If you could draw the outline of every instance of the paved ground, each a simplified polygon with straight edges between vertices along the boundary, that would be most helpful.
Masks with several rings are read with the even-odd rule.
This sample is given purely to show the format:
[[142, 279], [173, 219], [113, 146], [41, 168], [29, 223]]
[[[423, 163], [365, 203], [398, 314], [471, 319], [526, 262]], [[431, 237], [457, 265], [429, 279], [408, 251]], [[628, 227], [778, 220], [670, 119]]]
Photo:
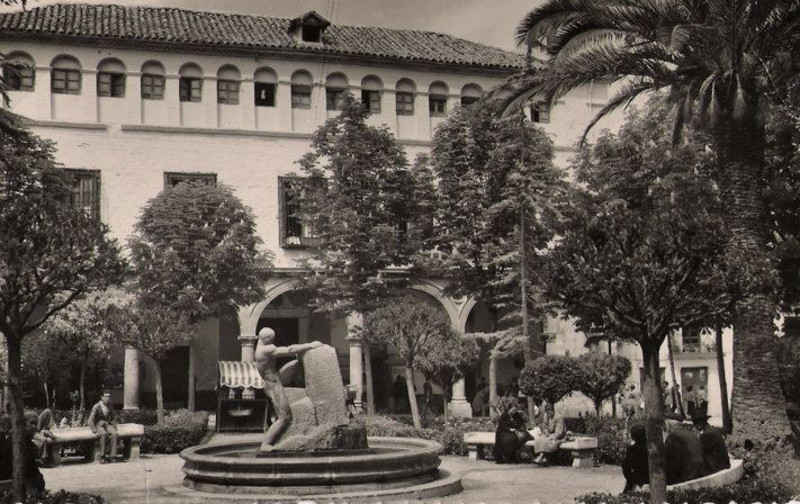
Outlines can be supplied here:
[[[513, 466], [500, 466], [488, 461], [471, 462], [465, 457], [443, 457], [442, 468], [452, 473], [461, 473], [464, 489], [462, 493], [432, 501], [451, 504], [462, 503], [532, 503], [536, 501], [546, 504], [563, 502], [571, 504], [576, 496], [593, 491], [619, 492], [625, 483], [618, 467], [603, 467], [591, 469], [574, 469], [570, 467], [540, 467], [529, 464]], [[162, 488], [181, 484], [183, 477], [181, 470], [182, 460], [176, 455], [143, 455], [141, 459], [122, 463], [103, 465], [78, 462], [66, 464], [58, 468], [42, 470], [49, 489], [54, 490], [61, 489], [104, 495], [111, 504], [210, 504], [207, 500], [188, 499], [167, 493]], [[229, 440], [231, 436], [215, 436], [215, 441]]]

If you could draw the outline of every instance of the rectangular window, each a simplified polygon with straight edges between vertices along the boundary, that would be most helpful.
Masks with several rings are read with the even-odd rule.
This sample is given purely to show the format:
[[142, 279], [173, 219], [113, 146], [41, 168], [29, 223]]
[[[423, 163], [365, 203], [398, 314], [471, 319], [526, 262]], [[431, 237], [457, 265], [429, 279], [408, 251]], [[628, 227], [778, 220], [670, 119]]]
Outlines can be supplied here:
[[240, 84], [239, 81], [227, 80], [217, 80], [217, 102], [220, 104], [239, 105], [239, 88]]
[[372, 113], [380, 113], [381, 109], [381, 92], [376, 90], [361, 90], [361, 100], [364, 108]]
[[461, 106], [464, 107], [468, 106], [480, 100], [478, 97], [464, 96], [461, 97], [461, 98]]
[[701, 338], [702, 328], [697, 326], [688, 326], [682, 328], [682, 350], [685, 352], [695, 352], [700, 351], [701, 343]]
[[255, 82], [255, 106], [260, 107], [275, 107], [276, 89], [276, 84], [272, 83]]
[[535, 123], [548, 124], [550, 123], [550, 108], [548, 104], [544, 102], [539, 102], [530, 108], [531, 116], [531, 121]]
[[80, 70], [52, 69], [52, 76], [51, 89], [53, 93], [62, 94], [73, 94], [78, 95], [81, 91], [81, 74]]
[[142, 99], [157, 100], [164, 100], [165, 77], [163, 75], [149, 74], [143, 74], [141, 82], [141, 95]]
[[291, 85], [291, 98], [292, 108], [308, 109], [311, 108], [311, 87], [306, 85]]
[[310, 228], [303, 220], [301, 210], [301, 200], [302, 194], [306, 187], [306, 179], [295, 177], [279, 177], [279, 203], [280, 225], [280, 245], [285, 248], [302, 248], [314, 245], [319, 242]]
[[201, 102], [202, 94], [202, 81], [200, 78], [186, 77], [181, 77], [179, 81], [179, 86], [180, 102]]
[[90, 217], [94, 219], [99, 219], [100, 215], [100, 172], [96, 170], [70, 169], [65, 169], [71, 178], [71, 190], [70, 203], [74, 208], [81, 209]]
[[29, 66], [16, 64], [9, 64], [3, 67], [3, 81], [8, 90], [19, 91], [34, 91], [35, 74], [34, 68]]
[[414, 115], [414, 94], [410, 92], [396, 92], [396, 111], [397, 115], [405, 115], [409, 116]]
[[326, 106], [327, 110], [342, 110], [344, 105], [345, 90], [338, 88], [326, 88]]
[[97, 94], [101, 97], [124, 97], [125, 93], [125, 74], [119, 73], [99, 72], [97, 75]]
[[429, 95], [429, 111], [431, 116], [436, 116], [441, 117], [446, 116], [447, 97], [443, 95]]
[[313, 26], [307, 25], [302, 27], [302, 40], [305, 42], [310, 42], [319, 43], [321, 40], [322, 29], [318, 26]]
[[164, 172], [164, 188], [170, 188], [182, 183], [201, 183], [211, 185], [216, 185], [217, 181], [217, 173], [185, 172]]

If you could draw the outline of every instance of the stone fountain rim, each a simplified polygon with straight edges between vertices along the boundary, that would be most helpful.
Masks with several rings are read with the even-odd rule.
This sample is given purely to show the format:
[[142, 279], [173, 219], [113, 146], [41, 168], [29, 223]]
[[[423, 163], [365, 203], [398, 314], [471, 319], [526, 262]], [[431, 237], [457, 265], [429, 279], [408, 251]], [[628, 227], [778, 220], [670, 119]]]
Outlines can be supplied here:
[[306, 465], [312, 458], [319, 463], [331, 458], [340, 463], [348, 464], [369, 461], [391, 460], [396, 459], [398, 455], [407, 456], [412, 454], [417, 455], [429, 455], [438, 456], [442, 449], [442, 445], [435, 441], [416, 438], [392, 437], [368, 437], [368, 443], [380, 446], [391, 445], [399, 445], [410, 449], [399, 452], [385, 453], [374, 453], [336, 456], [282, 457], [271, 458], [267, 457], [247, 459], [249, 458], [227, 457], [203, 454], [198, 452], [216, 448], [251, 447], [260, 443], [256, 441], [233, 441], [200, 445], [187, 448], [180, 452], [179, 457], [188, 462], [199, 462], [225, 465], [248, 466], [262, 466], [277, 463], [283, 466]]

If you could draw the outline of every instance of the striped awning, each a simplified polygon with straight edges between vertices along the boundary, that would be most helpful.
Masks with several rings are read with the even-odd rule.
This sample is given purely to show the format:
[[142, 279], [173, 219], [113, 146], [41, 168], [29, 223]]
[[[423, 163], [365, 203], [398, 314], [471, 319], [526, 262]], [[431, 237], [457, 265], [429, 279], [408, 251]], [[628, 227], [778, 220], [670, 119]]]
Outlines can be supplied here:
[[264, 382], [258, 372], [255, 362], [229, 361], [218, 361], [220, 379], [219, 383], [221, 387], [236, 388], [243, 388], [248, 387], [256, 389], [264, 389]]

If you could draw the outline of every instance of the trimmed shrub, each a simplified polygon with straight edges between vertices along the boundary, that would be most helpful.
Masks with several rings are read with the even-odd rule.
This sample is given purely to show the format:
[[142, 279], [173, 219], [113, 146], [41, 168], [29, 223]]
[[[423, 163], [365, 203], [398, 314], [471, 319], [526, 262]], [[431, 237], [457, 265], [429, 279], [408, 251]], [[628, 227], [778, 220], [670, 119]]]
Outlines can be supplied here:
[[[146, 426], [151, 425], [155, 425], [158, 421], [156, 410], [140, 409], [138, 410], [122, 410], [116, 412], [118, 423], [138, 423]], [[167, 411], [168, 415], [174, 413]]]
[[[80, 493], [73, 493], [62, 490], [55, 493], [46, 492], [43, 496], [37, 497], [29, 496], [25, 499], [24, 504], [106, 504], [107, 501], [102, 496]], [[13, 497], [10, 490], [4, 490], [0, 492], [0, 504], [11, 504], [17, 502]]]
[[583, 420], [581, 428], [576, 431], [589, 436], [598, 438], [598, 447], [595, 453], [595, 460], [600, 463], [607, 464], [620, 465], [624, 459], [628, 443], [629, 437], [624, 419], [603, 416], [599, 417], [593, 416], [585, 416]]
[[526, 395], [533, 398], [538, 403], [544, 400], [551, 404], [555, 404], [564, 397], [579, 389], [582, 375], [575, 359], [571, 357], [556, 355], [547, 355], [536, 359], [524, 367], [519, 376], [519, 388]]
[[487, 431], [494, 432], [496, 428], [495, 422], [487, 418], [471, 419], [453, 418], [447, 425], [438, 417], [429, 421], [430, 428], [418, 430], [409, 425], [386, 416], [376, 415], [374, 416], [361, 416], [367, 428], [367, 436], [411, 437], [436, 441], [442, 445], [442, 455], [459, 455], [464, 456], [468, 454], [467, 446], [463, 441], [464, 432], [479, 431]]
[[165, 454], [178, 453], [186, 448], [200, 444], [206, 434], [209, 416], [206, 411], [192, 412], [184, 409], [175, 411], [166, 417], [163, 424], [147, 425], [141, 443], [141, 453], [160, 453]]

